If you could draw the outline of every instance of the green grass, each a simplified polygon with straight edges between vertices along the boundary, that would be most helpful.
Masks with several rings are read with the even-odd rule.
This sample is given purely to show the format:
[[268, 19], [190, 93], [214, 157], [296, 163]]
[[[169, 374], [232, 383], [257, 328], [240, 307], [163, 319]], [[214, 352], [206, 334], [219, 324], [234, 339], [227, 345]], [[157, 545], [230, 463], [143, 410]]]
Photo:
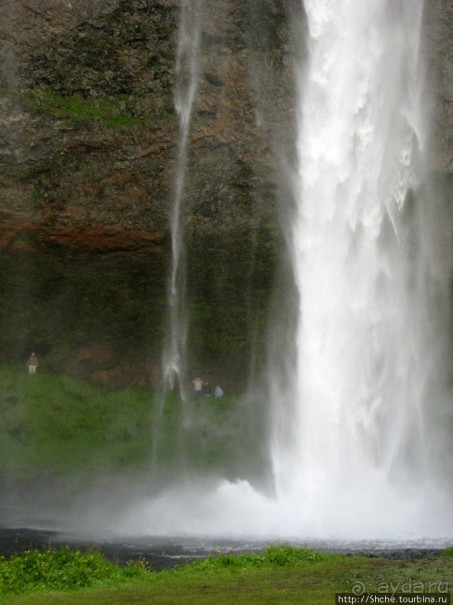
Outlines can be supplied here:
[[341, 556], [284, 546], [272, 546], [262, 553], [242, 555], [222, 554], [188, 566], [156, 573], [149, 569], [144, 561], [120, 568], [107, 561], [101, 554], [95, 552], [83, 553], [65, 548], [57, 550], [31, 551], [22, 556], [0, 561], [0, 602], [13, 605], [76, 604], [88, 603], [92, 605], [133, 603], [137, 605], [162, 604], [182, 605], [249, 603], [313, 604], [322, 605], [333, 603], [335, 592], [354, 593], [359, 585], [363, 591], [384, 594], [401, 591], [401, 587], [406, 586], [406, 592], [417, 591], [445, 593], [451, 586], [453, 579], [451, 556], [436, 557], [411, 561], [400, 561]]
[[9, 471], [18, 479], [25, 478], [40, 470], [49, 475], [58, 475], [82, 470], [88, 474], [96, 469], [105, 471], [137, 466], [146, 461], [150, 451], [149, 438], [153, 396], [150, 390], [137, 388], [120, 391], [93, 388], [89, 385], [66, 376], [38, 373], [34, 376], [28, 376], [23, 369], [2, 366], [0, 370], [0, 458], [3, 475]]
[[67, 547], [57, 549], [33, 550], [26, 551], [22, 556], [14, 556], [8, 559], [0, 557], [0, 594], [23, 593], [39, 590], [70, 590], [128, 580], [132, 578], [145, 578], [146, 571], [145, 567], [139, 563], [129, 565], [125, 568], [121, 568], [107, 560], [101, 553], [95, 551], [89, 552], [74, 551]]
[[122, 111], [117, 100], [104, 99], [96, 100], [87, 100], [77, 96], [67, 97], [62, 97], [48, 91], [38, 93], [34, 92], [27, 92], [27, 100], [33, 107], [37, 108], [57, 117], [67, 119], [75, 125], [90, 126], [96, 123], [100, 126], [121, 130], [143, 127], [146, 123], [145, 120], [126, 115]]
[[128, 97], [111, 99], [112, 98], [87, 99], [77, 96], [60, 96], [49, 90], [29, 90], [23, 91], [16, 89], [10, 89], [2, 93], [20, 98], [32, 109], [43, 111], [57, 118], [66, 120], [76, 126], [91, 127], [95, 125], [116, 130], [123, 130], [136, 129], [147, 125], [147, 120], [128, 115], [121, 104], [126, 104]]
[[[244, 448], [252, 447], [247, 439], [238, 399], [233, 397], [203, 398], [189, 402], [187, 411], [175, 395], [168, 393], [163, 401], [162, 393], [142, 387], [117, 390], [95, 387], [67, 376], [44, 373], [40, 367], [34, 376], [29, 376], [24, 367], [0, 366], [0, 477], [17, 481], [49, 479], [91, 478], [149, 472], [153, 455], [163, 473], [174, 473], [183, 459], [196, 473], [222, 472], [234, 477], [237, 467], [248, 453]], [[183, 421], [186, 413], [191, 419], [187, 426]]]

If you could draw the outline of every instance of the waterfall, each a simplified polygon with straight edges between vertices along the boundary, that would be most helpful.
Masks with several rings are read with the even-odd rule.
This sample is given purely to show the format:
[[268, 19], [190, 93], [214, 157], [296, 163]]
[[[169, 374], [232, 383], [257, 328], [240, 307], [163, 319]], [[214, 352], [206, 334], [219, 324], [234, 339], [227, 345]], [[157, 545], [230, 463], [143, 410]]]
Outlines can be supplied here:
[[[180, 484], [133, 509], [122, 521], [131, 530], [165, 534], [281, 538], [301, 540], [336, 539], [423, 543], [424, 538], [449, 543], [453, 534], [451, 522], [451, 482], [448, 478], [448, 422], [447, 352], [448, 298], [448, 222], [442, 219], [442, 203], [429, 183], [429, 120], [423, 50], [423, 3], [417, 0], [304, 0], [308, 45], [297, 66], [297, 169], [293, 179], [294, 209], [283, 212], [294, 286], [290, 292], [279, 290], [282, 304], [274, 310], [269, 348], [268, 397], [260, 396], [260, 402], [272, 408], [269, 445], [274, 482], [264, 494], [247, 481], [209, 477]], [[184, 347], [175, 343], [172, 371], [181, 374], [178, 356]], [[175, 250], [181, 245], [180, 228], [175, 228]]]
[[187, 309], [186, 280], [187, 268], [185, 238], [187, 212], [185, 208], [189, 136], [193, 105], [197, 90], [201, 32], [201, 19], [203, 0], [183, 0], [181, 5], [176, 56], [176, 79], [174, 99], [175, 109], [179, 119], [179, 132], [173, 200], [170, 215], [170, 224], [172, 251], [170, 274], [167, 287], [167, 318], [162, 360], [162, 368], [164, 388], [154, 414], [152, 438], [151, 470], [155, 481], [161, 475], [160, 466], [161, 447], [163, 438], [167, 432], [164, 420], [164, 411], [168, 392], [174, 391], [179, 396], [179, 421], [173, 429], [175, 443], [173, 449], [178, 468], [186, 474], [185, 457], [184, 427], [190, 424], [188, 401], [186, 390], [187, 378], [186, 374], [188, 321]]
[[188, 152], [188, 141], [193, 104], [197, 89], [201, 27], [202, 0], [183, 0], [181, 7], [176, 64], [175, 108], [179, 118], [179, 135], [174, 196], [170, 219], [172, 250], [171, 270], [168, 288], [168, 324], [163, 357], [163, 372], [166, 388], [173, 390], [177, 386], [183, 399], [185, 400], [187, 328], [185, 236], [184, 196], [185, 192]]
[[[441, 416], [434, 399], [445, 368], [440, 300], [446, 300], [446, 281], [436, 248], [440, 233], [434, 202], [426, 185], [427, 124], [421, 35], [423, 3], [392, 0], [304, 0], [309, 33], [309, 63], [297, 67], [298, 98], [297, 171], [294, 189], [296, 207], [290, 228], [291, 260], [299, 297], [293, 373], [286, 388], [274, 395], [274, 467], [278, 496], [300, 506], [297, 511], [321, 532], [326, 528], [332, 533], [349, 523], [359, 525], [376, 508], [385, 515], [395, 509], [395, 497], [404, 509], [416, 492], [434, 477], [441, 452]], [[336, 520], [331, 520], [334, 501]]]

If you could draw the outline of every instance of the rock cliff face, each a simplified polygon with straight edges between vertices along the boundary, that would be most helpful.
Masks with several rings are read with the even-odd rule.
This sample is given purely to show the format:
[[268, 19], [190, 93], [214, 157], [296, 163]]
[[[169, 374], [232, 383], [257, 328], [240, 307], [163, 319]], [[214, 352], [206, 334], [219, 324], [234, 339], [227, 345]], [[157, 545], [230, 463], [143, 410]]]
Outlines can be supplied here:
[[431, 88], [431, 99], [433, 104], [432, 113], [433, 122], [432, 135], [433, 166], [435, 170], [451, 174], [453, 167], [452, 145], [451, 141], [453, 126], [452, 94], [453, 86], [452, 52], [453, 48], [452, 39], [453, 6], [450, 2], [426, 0], [425, 5], [425, 22], [428, 81]]
[[[49, 369], [69, 371], [100, 384], [158, 383], [161, 343], [165, 321], [165, 295], [170, 253], [168, 214], [173, 194], [179, 125], [174, 108], [175, 54], [180, 3], [174, 0], [0, 0], [0, 249], [0, 273], [5, 286], [0, 301], [0, 359], [20, 361], [32, 347], [38, 351]], [[304, 53], [304, 31], [292, 27], [301, 4], [296, 0], [204, 0], [199, 85], [191, 124], [187, 189], [184, 201], [188, 243], [188, 274], [193, 369], [231, 385], [248, 380], [250, 357], [259, 360], [264, 350], [265, 318], [279, 244], [277, 199], [288, 197], [282, 165], [292, 163], [294, 130], [292, 62], [295, 54]], [[451, 131], [449, 104], [450, 3], [428, 2], [426, 15], [431, 82], [435, 92], [435, 169], [451, 171], [448, 136]]]
[[[3, 21], [1, 66], [2, 166], [2, 208], [34, 213], [34, 224], [71, 225], [117, 225], [127, 230], [165, 231], [173, 184], [178, 125], [173, 102], [175, 53], [179, 7], [177, 2], [146, 0], [90, 2], [2, 1], [0, 10], [8, 17]], [[204, 3], [200, 85], [195, 106], [190, 149], [192, 179], [188, 195], [194, 222], [221, 225], [247, 223], [254, 211], [253, 197], [272, 201], [275, 185], [273, 148], [277, 127], [288, 139], [293, 101], [285, 2], [264, 2], [259, 8], [251, 2], [212, 1]], [[256, 210], [263, 215], [271, 213], [264, 202]]]

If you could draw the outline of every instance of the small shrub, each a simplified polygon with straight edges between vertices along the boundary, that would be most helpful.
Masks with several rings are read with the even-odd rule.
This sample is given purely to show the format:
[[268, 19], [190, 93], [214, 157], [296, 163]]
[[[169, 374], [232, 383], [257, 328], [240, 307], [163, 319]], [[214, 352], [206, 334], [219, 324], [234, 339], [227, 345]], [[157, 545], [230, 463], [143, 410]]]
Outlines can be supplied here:
[[0, 557], [0, 594], [11, 593], [21, 593], [36, 590], [68, 590], [103, 584], [142, 576], [148, 573], [143, 561], [138, 564], [131, 563], [125, 568], [121, 568], [107, 560], [100, 552], [94, 551], [80, 552], [66, 546], [58, 549], [50, 548], [42, 550], [37, 549], [25, 551], [22, 556], [13, 556], [9, 558]]
[[327, 553], [323, 553], [304, 548], [296, 548], [289, 545], [282, 545], [280, 546], [271, 546], [260, 553], [237, 555], [229, 553], [209, 558], [200, 563], [195, 563], [194, 567], [217, 569], [228, 567], [233, 568], [239, 568], [252, 567], [256, 568], [267, 567], [294, 567], [309, 562], [318, 562], [331, 560], [337, 556]]

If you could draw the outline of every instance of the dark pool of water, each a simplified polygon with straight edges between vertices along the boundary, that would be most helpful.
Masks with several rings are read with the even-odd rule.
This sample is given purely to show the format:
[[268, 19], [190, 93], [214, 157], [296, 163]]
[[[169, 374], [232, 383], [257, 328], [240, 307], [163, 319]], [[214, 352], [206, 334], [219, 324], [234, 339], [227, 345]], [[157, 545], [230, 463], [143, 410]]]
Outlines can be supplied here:
[[[155, 571], [187, 564], [198, 559], [218, 554], [220, 551], [233, 553], [258, 552], [276, 541], [247, 541], [224, 539], [206, 539], [190, 537], [119, 536], [115, 537], [99, 536], [87, 536], [48, 529], [35, 529], [27, 527], [5, 527], [0, 526], [0, 554], [7, 556], [18, 554], [32, 548], [67, 545], [84, 550], [95, 548], [103, 552], [106, 557], [120, 564], [124, 564], [128, 561], [145, 558]], [[444, 546], [433, 542], [396, 544], [368, 542], [309, 541], [311, 542], [293, 542], [298, 546], [306, 546], [325, 551], [342, 553], [347, 555], [362, 554], [373, 557], [380, 556], [396, 559], [411, 559], [433, 556], [441, 551]]]
[[209, 556], [211, 551], [200, 544], [186, 544], [181, 541], [172, 538], [136, 537], [92, 537], [60, 532], [51, 530], [42, 530], [23, 527], [17, 528], [0, 527], [0, 554], [6, 556], [23, 553], [25, 550], [51, 546], [57, 547], [68, 544], [71, 548], [83, 550], [95, 549], [99, 550], [109, 559], [122, 565], [129, 561], [144, 558], [149, 561], [153, 570], [159, 570], [187, 564], [194, 560]]

